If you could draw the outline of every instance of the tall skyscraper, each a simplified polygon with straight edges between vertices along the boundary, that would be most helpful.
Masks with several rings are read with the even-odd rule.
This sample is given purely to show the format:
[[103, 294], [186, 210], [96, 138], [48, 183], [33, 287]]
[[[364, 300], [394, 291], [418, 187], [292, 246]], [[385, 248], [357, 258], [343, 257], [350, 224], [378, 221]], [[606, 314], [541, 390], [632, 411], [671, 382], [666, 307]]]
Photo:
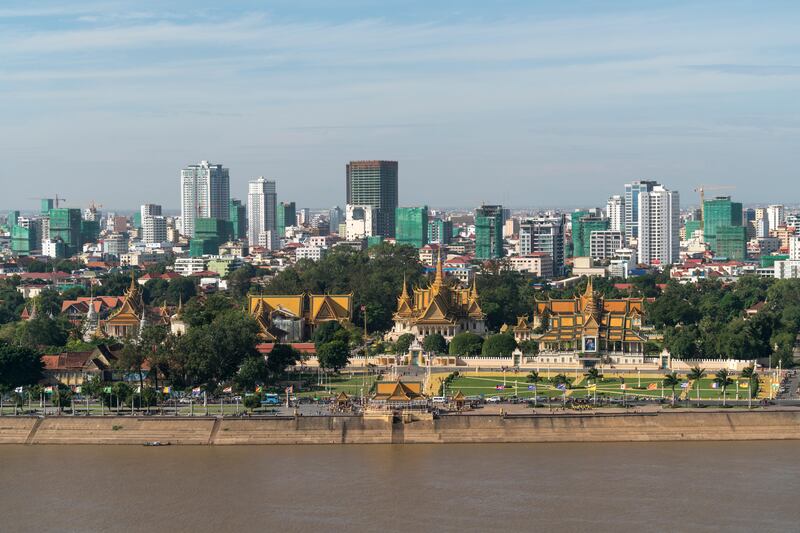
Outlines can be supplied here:
[[[738, 259], [742, 259], [740, 251], [746, 248], [746, 230], [743, 234], [737, 230], [729, 229], [735, 227], [743, 227], [743, 214], [742, 203], [732, 202], [730, 196], [720, 197], [704, 201], [703, 211], [705, 218], [703, 225], [704, 233], [704, 241], [709, 244], [712, 251], [718, 255], [723, 255], [729, 258], [733, 255]], [[725, 232], [725, 240], [727, 244], [741, 236], [741, 244], [733, 247], [739, 250], [734, 254], [721, 252], [718, 246], [717, 239], [720, 232]], [[732, 245], [728, 244], [725, 249], [730, 250]]]
[[277, 226], [276, 233], [278, 238], [285, 238], [285, 231], [286, 227], [290, 227], [298, 225], [296, 203], [294, 202], [282, 202], [278, 205], [277, 214]]
[[232, 228], [232, 240], [240, 240], [246, 237], [247, 220], [246, 215], [246, 208], [239, 199], [231, 199], [229, 207], [230, 212], [229, 217]]
[[376, 231], [378, 235], [390, 237], [395, 236], [395, 211], [398, 206], [398, 163], [394, 161], [352, 161], [346, 165], [346, 204], [351, 205], [369, 206], [374, 208]]
[[407, 244], [417, 248], [421, 248], [427, 243], [428, 229], [428, 209], [426, 205], [422, 207], [399, 207], [396, 211], [396, 244]]
[[247, 207], [248, 225], [248, 240], [251, 244], [259, 242], [259, 236], [262, 232], [269, 231], [275, 231], [277, 228], [277, 205], [276, 182], [260, 177], [249, 181], [248, 203]]
[[603, 218], [601, 209], [593, 208], [588, 210], [580, 210], [574, 211], [571, 215], [571, 232], [573, 248], [572, 257], [586, 257], [590, 255], [591, 233], [598, 231], [607, 231], [609, 228], [609, 219]]
[[230, 189], [229, 170], [221, 165], [212, 164], [207, 161], [202, 161], [198, 164], [188, 166], [181, 170], [181, 216], [184, 234], [194, 238], [195, 226], [195, 219], [200, 218], [214, 218], [222, 220], [229, 220]]
[[677, 191], [671, 191], [660, 185], [656, 185], [649, 191], [640, 192], [637, 199], [638, 213], [637, 225], [638, 229], [638, 258], [641, 263], [649, 265], [666, 265], [678, 262], [680, 256], [679, 252], [680, 210], [679, 195]]
[[624, 227], [626, 236], [629, 241], [639, 236], [638, 216], [639, 210], [639, 194], [642, 192], [648, 192], [653, 190], [653, 188], [659, 185], [656, 181], [638, 180], [625, 185], [624, 205], [625, 211]]
[[475, 210], [475, 258], [479, 260], [497, 259], [503, 256], [503, 235], [504, 211], [501, 205], [483, 205]]
[[452, 221], [439, 218], [429, 220], [428, 227], [428, 243], [445, 245], [450, 244], [452, 238], [453, 228]]
[[767, 217], [769, 224], [769, 230], [772, 231], [776, 230], [778, 227], [784, 225], [785, 214], [785, 210], [783, 205], [776, 204], [768, 206], [766, 211]]
[[562, 214], [548, 214], [521, 221], [519, 234], [518, 249], [519, 255], [528, 255], [532, 253], [545, 253], [552, 258], [554, 275], [558, 276], [563, 275], [565, 260], [565, 237], [566, 217]]
[[625, 198], [620, 195], [613, 195], [608, 199], [606, 210], [606, 215], [609, 220], [609, 230], [625, 233], [625, 218], [626, 214], [625, 209]]
[[339, 225], [345, 221], [344, 212], [339, 206], [335, 206], [329, 209], [328, 215], [330, 231], [333, 232], [338, 232]]

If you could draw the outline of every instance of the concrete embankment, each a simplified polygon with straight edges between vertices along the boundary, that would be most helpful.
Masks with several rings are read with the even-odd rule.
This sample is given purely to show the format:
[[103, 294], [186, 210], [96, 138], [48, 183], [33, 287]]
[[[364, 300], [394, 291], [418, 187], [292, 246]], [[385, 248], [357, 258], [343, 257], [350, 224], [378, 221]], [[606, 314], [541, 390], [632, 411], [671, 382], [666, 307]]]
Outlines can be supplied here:
[[272, 444], [471, 443], [675, 441], [688, 440], [773, 440], [800, 439], [800, 410], [796, 411], [721, 412], [670, 412], [643, 414], [534, 415], [516, 416], [481, 415], [461, 416], [409, 416], [402, 418], [387, 416], [278, 417], [217, 419], [213, 418], [59, 417], [46, 418], [0, 417], [0, 443], [13, 444], [141, 444], [148, 441], [204, 445]]

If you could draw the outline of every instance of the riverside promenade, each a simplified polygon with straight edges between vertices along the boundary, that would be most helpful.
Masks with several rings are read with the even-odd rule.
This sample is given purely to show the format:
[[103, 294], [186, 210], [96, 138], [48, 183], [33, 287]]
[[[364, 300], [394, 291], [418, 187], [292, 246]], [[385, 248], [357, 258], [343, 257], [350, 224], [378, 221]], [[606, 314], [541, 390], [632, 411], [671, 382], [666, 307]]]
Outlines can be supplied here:
[[747, 411], [727, 409], [677, 410], [650, 412], [593, 412], [589, 413], [549, 412], [517, 414], [450, 414], [436, 417], [427, 413], [398, 415], [386, 414], [366, 415], [230, 417], [76, 417], [70, 416], [38, 417], [0, 417], [0, 444], [115, 444], [138, 445], [154, 441], [176, 445], [314, 444], [510, 443], [565, 442], [725, 441], [740, 440], [800, 440], [800, 409], [785, 408]]

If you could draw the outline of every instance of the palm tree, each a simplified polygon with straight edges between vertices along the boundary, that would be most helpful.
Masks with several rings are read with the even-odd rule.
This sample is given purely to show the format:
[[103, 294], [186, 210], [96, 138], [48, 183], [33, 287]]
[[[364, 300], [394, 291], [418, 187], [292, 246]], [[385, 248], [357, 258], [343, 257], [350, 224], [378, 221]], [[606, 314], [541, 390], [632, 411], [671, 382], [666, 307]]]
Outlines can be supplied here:
[[671, 404], [674, 408], [675, 402], [675, 387], [680, 384], [680, 380], [676, 372], [666, 373], [663, 381], [665, 386], [670, 387], [672, 393], [672, 397]]
[[587, 379], [589, 381], [594, 385], [594, 404], [596, 405], [597, 390], [596, 386], [599, 380], [602, 379], [602, 376], [597, 368], [593, 367], [587, 371], [584, 375]]
[[571, 382], [569, 378], [565, 374], [561, 373], [553, 377], [552, 380], [553, 384], [558, 388], [560, 385], [564, 385], [563, 394], [563, 400], [564, 406], [566, 403], [566, 390], [570, 388]]
[[[527, 382], [531, 383], [538, 389], [537, 384], [543, 380], [540, 375], [538, 371], [531, 371], [527, 377]], [[537, 400], [538, 390], [535, 390], [534, 393], [534, 410], [537, 405]]]
[[688, 379], [696, 382], [697, 387], [696, 388], [698, 405], [700, 400], [700, 380], [707, 375], [704, 368], [700, 368], [699, 365], [692, 368], [688, 374]]
[[730, 372], [726, 369], [722, 369], [715, 374], [714, 382], [722, 389], [723, 399], [723, 407], [726, 406], [726, 393], [727, 387], [734, 383], [730, 376]]
[[758, 376], [753, 365], [751, 365], [743, 369], [741, 373], [741, 377], [748, 380], [747, 384], [748, 388], [748, 408], [752, 408], [752, 399], [754, 384], [758, 382]]

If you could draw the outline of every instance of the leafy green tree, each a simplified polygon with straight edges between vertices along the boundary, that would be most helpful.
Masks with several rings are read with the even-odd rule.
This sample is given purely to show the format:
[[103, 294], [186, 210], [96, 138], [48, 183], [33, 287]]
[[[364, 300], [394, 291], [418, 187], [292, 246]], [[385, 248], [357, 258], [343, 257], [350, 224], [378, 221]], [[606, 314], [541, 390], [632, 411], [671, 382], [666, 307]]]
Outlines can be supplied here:
[[707, 375], [705, 369], [698, 366], [694, 366], [689, 372], [687, 378], [695, 382], [696, 386], [697, 401], [700, 402], [700, 380]]
[[343, 329], [339, 322], [335, 321], [328, 321], [322, 323], [317, 327], [312, 335], [312, 340], [317, 348], [335, 339], [336, 333]]
[[557, 387], [560, 385], [564, 385], [567, 389], [571, 389], [572, 381], [565, 374], [559, 373], [551, 379], [553, 385]]
[[195, 283], [191, 278], [182, 277], [170, 280], [165, 292], [165, 298], [167, 303], [171, 305], [176, 305], [180, 302], [187, 302], [196, 295], [197, 287]]
[[241, 267], [235, 270], [228, 275], [228, 289], [230, 293], [234, 298], [239, 299], [244, 298], [250, 290], [252, 285], [252, 278], [256, 277], [258, 273], [256, 267], [249, 263], [244, 263]]
[[485, 274], [477, 276], [477, 286], [480, 297], [481, 308], [486, 315], [486, 326], [491, 331], [498, 331], [503, 324], [515, 324], [518, 316], [529, 314], [531, 310], [532, 300], [532, 292], [523, 275], [513, 270], [502, 270], [495, 274]]
[[473, 356], [480, 355], [483, 344], [483, 338], [480, 336], [470, 332], [463, 332], [455, 335], [449, 345], [449, 354], [459, 356]]
[[12, 345], [0, 340], [0, 388], [9, 391], [21, 386], [27, 386], [35, 384], [42, 378], [43, 364], [39, 353], [27, 347]]
[[680, 379], [676, 372], [666, 373], [663, 382], [664, 386], [670, 388], [672, 393], [671, 401], [671, 405], [674, 406], [676, 397], [675, 389], [680, 383]]
[[447, 353], [447, 343], [445, 339], [442, 335], [437, 333], [432, 334], [428, 335], [423, 339], [423, 348], [426, 352], [438, 354]]
[[235, 379], [237, 386], [242, 390], [254, 390], [257, 385], [265, 383], [269, 377], [269, 372], [266, 361], [263, 356], [247, 357], [243, 362], [239, 369]]
[[251, 412], [261, 406], [261, 395], [255, 394], [251, 395], [246, 395], [243, 402], [244, 407]]
[[698, 345], [700, 338], [700, 330], [694, 325], [667, 329], [665, 335], [665, 344], [667, 348], [674, 357], [682, 359], [691, 358], [697, 358], [700, 354], [700, 349]]
[[268, 372], [268, 376], [274, 380], [285, 373], [287, 367], [295, 365], [300, 358], [300, 353], [291, 346], [287, 344], [276, 344], [268, 355], [266, 362], [266, 367]]
[[[414, 334], [408, 333], [399, 336], [395, 343], [395, 353], [401, 355], [407, 354], [415, 338]], [[452, 350], [452, 343], [451, 348]]]
[[36, 304], [38, 312], [42, 315], [57, 317], [60, 314], [63, 298], [57, 290], [47, 288], [41, 291], [39, 295], [36, 299]]
[[715, 374], [714, 381], [718, 387], [722, 389], [723, 401], [723, 406], [727, 405], [726, 404], [726, 391], [729, 386], [733, 384], [733, 381], [730, 377], [730, 372], [726, 369], [722, 369]]
[[748, 392], [748, 408], [752, 407], [752, 398], [758, 394], [759, 385], [759, 381], [758, 376], [753, 365], [750, 365], [742, 370], [741, 375], [742, 378], [747, 380]]
[[337, 372], [349, 363], [349, 347], [343, 342], [338, 340], [334, 340], [322, 345], [317, 351], [317, 355], [320, 366], [326, 370], [330, 370]]
[[538, 344], [535, 340], [529, 339], [519, 343], [519, 347], [523, 354], [530, 355], [534, 355], [538, 354], [539, 348]]
[[487, 357], [510, 356], [517, 347], [517, 344], [513, 336], [509, 334], [498, 334], [488, 336], [485, 340], [482, 347], [482, 355]]
[[197, 297], [193, 298], [183, 306], [182, 313], [182, 317], [186, 324], [192, 327], [211, 324], [217, 317], [221, 315], [237, 308], [232, 300], [222, 293], [215, 293], [203, 299]]
[[595, 384], [603, 377], [598, 369], [593, 367], [587, 371], [584, 375], [587, 379], [587, 380]]
[[10, 283], [3, 283], [0, 287], [0, 324], [3, 324], [19, 320], [25, 301], [21, 293], [14, 288]]
[[16, 324], [13, 336], [13, 343], [33, 348], [42, 347], [63, 347], [67, 342], [71, 325], [64, 318], [53, 318], [39, 314], [34, 319]]
[[150, 305], [160, 305], [166, 301], [166, 295], [169, 284], [168, 280], [160, 279], [150, 279], [144, 284], [143, 291], [143, 298], [146, 303]]

